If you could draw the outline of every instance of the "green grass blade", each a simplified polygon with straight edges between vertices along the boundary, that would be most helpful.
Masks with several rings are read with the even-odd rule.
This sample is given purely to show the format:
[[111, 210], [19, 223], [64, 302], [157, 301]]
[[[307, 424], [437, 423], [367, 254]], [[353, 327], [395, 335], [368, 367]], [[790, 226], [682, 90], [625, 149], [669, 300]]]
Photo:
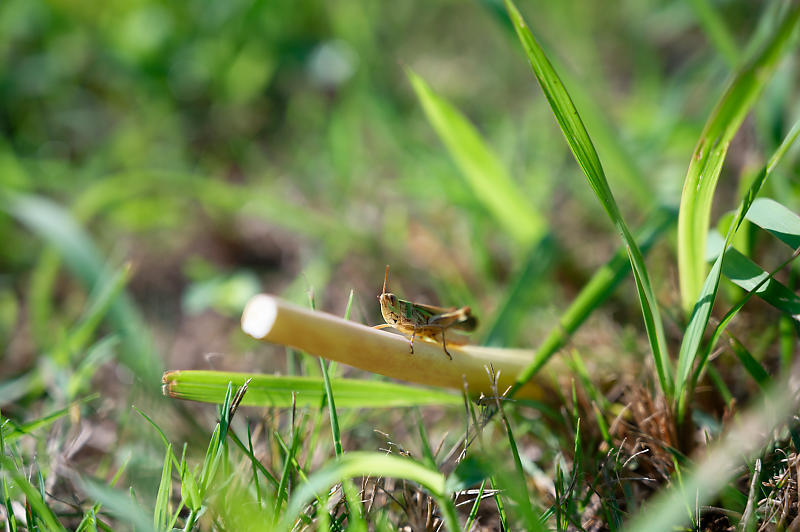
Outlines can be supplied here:
[[544, 235], [547, 225], [546, 220], [525, 200], [525, 196], [511, 177], [498, 157], [488, 146], [475, 128], [458, 109], [433, 91], [425, 81], [408, 68], [407, 74], [429, 120], [448, 150], [467, 181], [477, 199], [482, 202], [489, 213], [497, 220], [499, 225], [520, 244], [530, 244]]
[[80, 484], [85, 493], [104, 507], [104, 511], [116, 516], [119, 520], [132, 526], [139, 532], [158, 532], [153, 528], [151, 517], [148, 511], [137, 502], [130, 493], [109, 487], [88, 478], [82, 478]]
[[352, 480], [348, 479], [342, 481], [342, 487], [347, 503], [348, 510], [347, 515], [348, 526], [347, 528], [348, 532], [368, 532], [369, 526], [365, 518], [365, 513], [359, 492]]
[[521, 14], [512, 2], [506, 0], [506, 6], [520, 41], [548, 102], [570, 148], [588, 180], [590, 185], [615, 226], [620, 222], [621, 218], [616, 203], [608, 186], [601, 163], [582, 121], [566, 89], [540, 46], [530, 31]]
[[727, 25], [721, 15], [722, 10], [718, 10], [707, 0], [691, 0], [690, 3], [696, 15], [701, 26], [711, 42], [723, 57], [728, 66], [735, 67], [739, 60], [739, 52], [738, 47]]
[[415, 415], [417, 423], [418, 434], [420, 439], [420, 443], [422, 447], [422, 455], [421, 457], [424, 465], [432, 469], [436, 469], [436, 460], [430, 445], [430, 441], [421, 415], [418, 409], [415, 409]]
[[172, 468], [172, 444], [167, 445], [162, 469], [162, 473], [158, 491], [157, 493], [154, 511], [153, 525], [156, 530], [162, 531], [166, 530], [167, 524], [170, 518], [170, 506], [172, 486], [172, 480], [171, 476]]
[[[580, 77], [571, 72], [563, 62], [559, 62], [557, 57], [550, 56], [570, 90], [570, 94], [573, 100], [582, 111], [581, 115], [584, 122], [593, 133], [594, 143], [605, 162], [608, 173], [635, 201], [636, 205], [646, 211], [656, 206], [658, 196], [654, 188], [646, 179], [644, 173], [630, 151], [629, 145], [625, 143], [625, 138], [611, 122], [600, 101], [586, 85]], [[500, 23], [505, 31], [516, 37], [515, 29], [500, 0], [478, 0], [490, 12], [495, 20]]]
[[317, 494], [321, 494], [327, 491], [329, 487], [345, 479], [364, 475], [389, 477], [408, 480], [416, 482], [429, 491], [437, 501], [444, 518], [446, 528], [451, 531], [460, 530], [454, 506], [445, 489], [445, 477], [437, 471], [428, 468], [410, 459], [381, 453], [363, 452], [352, 452], [339, 457], [310, 476], [307, 482], [300, 486], [292, 496], [281, 523], [280, 530], [289, 530], [307, 503]]
[[[32, 511], [35, 511], [38, 517], [46, 527], [47, 530], [55, 531], [66, 530], [58, 520], [56, 516], [47, 504], [42, 498], [39, 492], [17, 468], [14, 462], [5, 456], [0, 456], [0, 473], [7, 475], [14, 484], [26, 497], [27, 503]], [[9, 518], [13, 519], [13, 513], [11, 513]]]
[[[778, 309], [783, 304], [779, 299], [774, 297], [775, 289], [764, 292], [761, 288], [771, 283], [777, 283], [773, 277], [777, 272], [781, 270], [798, 256], [799, 251], [795, 251], [790, 257], [781, 264], [771, 273], [765, 273], [757, 275], [757, 283], [746, 283], [747, 294], [727, 312], [715, 329], [710, 340], [706, 344], [697, 361], [693, 379], [690, 388], [694, 387], [699, 380], [700, 375], [706, 367], [710, 355], [729, 323], [753, 295], [771, 294], [763, 298], [767, 301], [778, 299], [774, 304]], [[733, 249], [729, 249], [726, 253], [726, 264], [730, 253], [732, 257], [740, 256], [744, 259], [748, 260]], [[794, 293], [783, 287], [791, 297], [796, 297]], [[761, 272], [760, 268], [752, 264], [757, 271]], [[788, 314], [794, 318], [795, 314]]]
[[281, 446], [285, 454], [284, 466], [277, 490], [273, 515], [278, 519], [283, 500], [289, 498], [288, 487], [290, 473], [293, 466], [300, 472], [296, 456], [300, 443], [300, 436], [301, 432], [294, 422], [294, 416], [295, 408], [292, 409], [291, 438], [291, 447], [287, 447], [281, 439], [279, 434], [275, 431], [274, 436]]
[[800, 217], [789, 209], [775, 200], [767, 198], [758, 198], [753, 203], [746, 216], [747, 220], [767, 231], [791, 248], [796, 250], [800, 245]]
[[496, 399], [497, 403], [497, 407], [501, 415], [506, 432], [515, 466], [516, 478], [507, 478], [508, 485], [514, 486], [513, 493], [519, 510], [528, 529], [531, 530], [533, 523], [538, 522], [538, 517], [530, 501], [530, 495], [528, 491], [526, 478], [517, 446], [510, 423], [503, 407], [500, 399]]
[[722, 262], [724, 254], [721, 254], [714, 263], [702, 288], [699, 299], [693, 311], [684, 335], [679, 352], [679, 356], [676, 379], [676, 392], [678, 399], [677, 419], [679, 423], [683, 421], [691, 386], [689, 381], [691, 372], [697, 361], [699, 349], [717, 292], [721, 273]]
[[322, 358], [319, 358], [322, 375], [322, 379], [326, 402], [328, 406], [330, 420], [335, 454], [339, 457], [343, 452], [338, 417], [332, 387], [331, 380], [328, 375], [328, 370], [326, 360]]
[[466, 522], [463, 528], [464, 531], [470, 531], [477, 516], [479, 507], [482, 501], [485, 488], [487, 480], [483, 479], [475, 499], [474, 503], [471, 508]]
[[[162, 441], [166, 447], [170, 447], [171, 443], [164, 432], [161, 428], [156, 422], [140, 409], [136, 406], [132, 404], [132, 408], [148, 422], [158, 433]], [[175, 463], [176, 467], [180, 467], [177, 457], [176, 457], [173, 452], [172, 456]]]
[[536, 285], [542, 278], [555, 259], [555, 245], [553, 237], [548, 235], [536, 243], [529, 253], [526, 261], [507, 290], [489, 328], [484, 344], [490, 346], [500, 346], [516, 345], [515, 338], [531, 296], [536, 290]]
[[731, 248], [726, 251], [723, 263], [722, 273], [732, 282], [746, 291], [752, 291], [766, 302], [790, 316], [796, 319], [800, 318], [800, 297], [787, 287], [775, 279], [755, 263], [735, 249]]
[[[13, 510], [7, 476], [2, 473], [2, 467], [0, 467], [0, 488], [2, 488], [2, 495], [6, 512], [8, 529], [12, 532], [17, 532], [17, 525]], [[5, 459], [6, 455], [5, 440], [3, 436], [3, 430], [7, 422], [0, 413], [0, 457]]]
[[761, 364], [757, 361], [741, 342], [732, 336], [730, 339], [731, 347], [735, 355], [742, 365], [745, 370], [756, 382], [762, 390], [771, 382], [771, 377]]
[[[229, 436], [234, 443], [245, 453], [253, 466], [254, 474], [256, 470], [261, 472], [264, 476], [272, 485], [272, 486], [277, 488], [278, 484], [278, 480], [271, 474], [257, 458], [252, 448], [252, 441], [248, 441], [248, 445], [247, 447], [233, 431], [229, 432]], [[255, 479], [254, 475], [254, 482], [258, 489], [258, 483]], [[248, 438], [250, 437], [249, 428], [248, 426]]]
[[[182, 371], [166, 372], [163, 378], [165, 395], [175, 398], [214, 403], [221, 403], [229, 381], [240, 387], [247, 379], [252, 379], [242, 405], [253, 406], [291, 407], [294, 392], [297, 407], [317, 407], [325, 394], [323, 380], [317, 377], [288, 377], [269, 375], [220, 372], [200, 370]], [[435, 404], [444, 405], [458, 405], [462, 402], [460, 396], [439, 390], [418, 388], [387, 382], [350, 379], [333, 379], [332, 384], [337, 390], [336, 399], [338, 408], [387, 408], [391, 407]]]
[[719, 174], [731, 140], [785, 52], [800, 18], [800, 5], [792, 4], [784, 19], [762, 51], [739, 69], [713, 110], [702, 132], [693, 154], [684, 183], [680, 207], [678, 230], [678, 263], [682, 303], [687, 312], [693, 309], [706, 279], [705, 253], [707, 232], [709, 227], [711, 206]]
[[495, 474], [489, 478], [491, 489], [495, 491], [494, 498], [498, 513], [498, 517], [501, 526], [501, 530], [510, 530], [508, 522], [508, 516], [498, 480]]
[[800, 125], [796, 124], [758, 175], [747, 191], [731, 224], [720, 252], [705, 280], [694, 308], [680, 347], [676, 385], [676, 396], [678, 400], [676, 416], [679, 423], [683, 421], [691, 392], [694, 386], [691, 376], [698, 359], [704, 357], [699, 348], [709, 320], [718, 289], [724, 260], [732, 240], [745, 218], [762, 186], [788, 149], [800, 133]]
[[[334, 449], [336, 456], [341, 456], [343, 453], [341, 438], [339, 421], [332, 389], [331, 381], [328, 370], [328, 363], [325, 359], [321, 358], [319, 360], [324, 387], [326, 401], [328, 406]], [[353, 290], [351, 290], [349, 296], [345, 312], [345, 319], [349, 319], [351, 309], [354, 296]], [[335, 362], [330, 363], [334, 371], [336, 369]], [[312, 300], [312, 308], [314, 307]]]
[[66, 347], [72, 355], [84, 349], [91, 339], [94, 333], [121, 292], [132, 275], [130, 266], [126, 265], [107, 276], [102, 277], [90, 296], [90, 300], [84, 314], [78, 323], [70, 332]]
[[[101, 254], [87, 234], [69, 213], [55, 203], [37, 196], [4, 193], [0, 195], [0, 210], [6, 211], [58, 250], [71, 272], [88, 287], [99, 286], [108, 274], [105, 262]], [[121, 359], [147, 386], [155, 387], [159, 375], [163, 370], [159, 359], [147, 333], [147, 329], [142, 318], [127, 295], [123, 291], [113, 303], [109, 311], [109, 318], [114, 327], [118, 330], [123, 344]]]
[[510, 0], [506, 0], [506, 6], [519, 38], [547, 100], [571, 150], [594, 192], [626, 245], [642, 308], [642, 312], [661, 388], [667, 397], [672, 397], [673, 383], [668, 351], [659, 309], [647, 272], [642, 254], [633, 236], [624, 221], [607, 182], [600, 160], [576, 109], [563, 84], [515, 6]]
[[[630, 261], [624, 245], [617, 252], [611, 260], [599, 269], [595, 273], [562, 315], [557, 326], [551, 330], [539, 346], [530, 365], [521, 373], [514, 387], [514, 391], [535, 375], [560, 348], [564, 346], [569, 338], [585, 321], [591, 313], [595, 310], [610, 296], [614, 289], [625, 277], [630, 270]], [[674, 222], [677, 214], [669, 209], [659, 209], [646, 221], [637, 237], [641, 251], [645, 254]]]
[[[100, 394], [93, 394], [84, 398], [71, 403], [66, 407], [52, 412], [35, 420], [21, 424], [16, 424], [11, 421], [6, 419], [0, 427], [0, 432], [5, 443], [12, 443], [20, 437], [26, 434], [29, 434], [41, 428], [45, 427], [62, 418], [68, 415], [75, 406], [84, 404], [99, 398]], [[5, 419], [0, 416], [0, 420]]]
[[[252, 473], [253, 485], [255, 487], [257, 499], [260, 507], [263, 505], [263, 499], [261, 491], [260, 482], [258, 476], [260, 461], [256, 459], [253, 448], [252, 435], [250, 425], [248, 422], [247, 427], [247, 435], [248, 447], [245, 449], [243, 444], [239, 446], [247, 455], [250, 460]], [[231, 436], [238, 444], [242, 444], [237, 436], [232, 431]]]

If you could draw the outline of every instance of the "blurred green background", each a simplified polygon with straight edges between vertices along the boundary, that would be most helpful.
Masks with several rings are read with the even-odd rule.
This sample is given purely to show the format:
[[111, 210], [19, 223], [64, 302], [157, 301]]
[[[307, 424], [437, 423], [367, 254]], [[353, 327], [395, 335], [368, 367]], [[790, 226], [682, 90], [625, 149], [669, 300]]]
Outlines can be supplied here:
[[[129, 298], [116, 302], [111, 317], [122, 340], [119, 357], [131, 372], [117, 378], [157, 381], [163, 368], [226, 367], [256, 371], [289, 371], [282, 354], [247, 341], [238, 329], [238, 316], [249, 295], [264, 290], [306, 305], [312, 289], [318, 308], [341, 314], [350, 289], [357, 291], [353, 318], [373, 325], [381, 320], [375, 299], [385, 264], [392, 264], [391, 286], [395, 292], [430, 303], [471, 305], [485, 323], [476, 340], [485, 341], [502, 305], [514, 302], [491, 341], [532, 348], [594, 271], [620, 244], [565, 144], [498, 2], [396, 2], [124, 1], [7, 0], [0, 4], [0, 242], [0, 334], [3, 378], [19, 377], [38, 365], [80, 317], [105, 274], [130, 262]], [[587, 124], [626, 217], [634, 227], [659, 205], [676, 205], [693, 145], [731, 70], [760, 32], [751, 21], [779, 7], [749, 2], [523, 2], [520, 7], [555, 61]], [[518, 193], [542, 227], [536, 235], [521, 238], [509, 235], [466, 181], [424, 116], [404, 69], [412, 69], [469, 117], [512, 175]], [[720, 183], [720, 211], [730, 208], [737, 189], [778, 142], [797, 106], [795, 61], [785, 61], [734, 144]], [[594, 351], [615, 353], [639, 333], [640, 321], [633, 289], [625, 289], [585, 334]], [[668, 242], [655, 251], [662, 260], [651, 261], [665, 306], [676, 303], [674, 256]], [[767, 185], [787, 203], [797, 202], [796, 186], [780, 175]], [[12, 400], [32, 391], [15, 379]]]

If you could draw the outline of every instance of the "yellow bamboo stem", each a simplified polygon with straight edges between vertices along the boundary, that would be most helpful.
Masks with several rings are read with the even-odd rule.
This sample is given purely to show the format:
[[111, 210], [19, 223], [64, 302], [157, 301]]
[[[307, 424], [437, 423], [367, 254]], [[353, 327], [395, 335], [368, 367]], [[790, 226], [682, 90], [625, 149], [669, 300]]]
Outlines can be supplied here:
[[[514, 382], [515, 378], [532, 359], [534, 352], [529, 350], [482, 347], [470, 345], [458, 345], [448, 342], [448, 350], [453, 356], [453, 361], [447, 358], [440, 343], [429, 342], [418, 337], [414, 344], [414, 353], [410, 355], [408, 339], [401, 335], [352, 322], [333, 315], [297, 306], [270, 295], [261, 294], [253, 297], [248, 303], [243, 313], [241, 322], [243, 331], [258, 340], [290, 346], [316, 356], [339, 362], [378, 374], [415, 383], [463, 390], [466, 381], [470, 395], [491, 394], [490, 380], [485, 368], [491, 364], [495, 371], [500, 371], [498, 386], [501, 393]], [[544, 392], [539, 384], [531, 382], [522, 387], [516, 394], [516, 398], [541, 398]]]

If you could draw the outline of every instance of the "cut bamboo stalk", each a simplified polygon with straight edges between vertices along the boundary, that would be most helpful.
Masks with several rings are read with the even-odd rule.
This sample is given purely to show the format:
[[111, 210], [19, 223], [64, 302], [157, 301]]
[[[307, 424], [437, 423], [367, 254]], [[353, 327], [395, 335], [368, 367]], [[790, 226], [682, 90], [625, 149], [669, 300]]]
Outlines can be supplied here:
[[[495, 372], [499, 371], [498, 388], [502, 394], [534, 357], [534, 351], [528, 350], [482, 347], [448, 342], [447, 347], [454, 357], [451, 361], [444, 353], [441, 343], [428, 341], [418, 336], [414, 344], [414, 354], [410, 353], [408, 337], [377, 329], [349, 321], [333, 315], [304, 308], [266, 294], [260, 294], [253, 297], [245, 307], [241, 322], [243, 331], [258, 340], [290, 346], [310, 354], [390, 377], [416, 383], [462, 390], [466, 381], [470, 395], [492, 394], [489, 377], [485, 367], [491, 365]], [[538, 399], [544, 395], [542, 385], [530, 381], [518, 390], [514, 397]]]

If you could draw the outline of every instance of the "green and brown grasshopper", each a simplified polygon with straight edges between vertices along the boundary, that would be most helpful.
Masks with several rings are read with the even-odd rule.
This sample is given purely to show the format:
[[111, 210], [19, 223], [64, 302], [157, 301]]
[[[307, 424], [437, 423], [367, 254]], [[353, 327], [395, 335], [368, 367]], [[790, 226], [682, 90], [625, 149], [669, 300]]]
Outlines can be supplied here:
[[387, 264], [382, 292], [378, 297], [383, 317], [386, 323], [374, 327], [379, 328], [393, 327], [405, 335], [410, 335], [410, 353], [414, 354], [414, 340], [417, 335], [436, 342], [441, 342], [445, 354], [452, 360], [452, 355], [448, 352], [445, 337], [445, 331], [450, 328], [469, 332], [474, 330], [477, 325], [477, 319], [471, 315], [469, 306], [458, 308], [454, 307], [446, 308], [416, 303], [401, 299], [391, 293], [386, 292], [389, 267]]

